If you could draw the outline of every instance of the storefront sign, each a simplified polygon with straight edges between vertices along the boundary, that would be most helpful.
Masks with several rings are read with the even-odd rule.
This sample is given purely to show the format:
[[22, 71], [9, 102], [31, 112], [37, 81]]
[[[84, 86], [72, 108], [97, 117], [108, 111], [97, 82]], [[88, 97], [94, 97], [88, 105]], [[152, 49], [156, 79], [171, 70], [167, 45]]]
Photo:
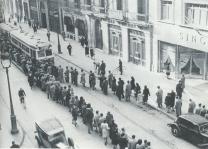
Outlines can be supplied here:
[[206, 36], [203, 36], [199, 34], [195, 34], [184, 32], [180, 32], [179, 35], [179, 39], [183, 41], [184, 42], [190, 43], [191, 42], [193, 44], [199, 45], [200, 44], [202, 46], [208, 46], [208, 34], [206, 38]]

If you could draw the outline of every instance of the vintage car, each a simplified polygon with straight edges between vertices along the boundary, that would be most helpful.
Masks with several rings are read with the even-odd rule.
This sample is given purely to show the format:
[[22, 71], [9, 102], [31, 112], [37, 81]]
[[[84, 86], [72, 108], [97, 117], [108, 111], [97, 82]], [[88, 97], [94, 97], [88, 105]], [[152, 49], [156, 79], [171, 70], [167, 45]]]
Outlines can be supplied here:
[[35, 123], [36, 131], [34, 132], [38, 134], [35, 137], [37, 141], [39, 147], [52, 148], [70, 148], [68, 142], [67, 142], [63, 126], [62, 125], [59, 120], [55, 118], [50, 118], [52, 119], [48, 119], [39, 123]]
[[208, 149], [208, 121], [204, 118], [198, 115], [194, 114], [185, 114], [178, 117], [175, 122], [171, 123], [168, 124], [169, 127], [171, 127], [171, 131], [174, 136], [178, 137], [182, 137], [188, 140], [199, 147]]

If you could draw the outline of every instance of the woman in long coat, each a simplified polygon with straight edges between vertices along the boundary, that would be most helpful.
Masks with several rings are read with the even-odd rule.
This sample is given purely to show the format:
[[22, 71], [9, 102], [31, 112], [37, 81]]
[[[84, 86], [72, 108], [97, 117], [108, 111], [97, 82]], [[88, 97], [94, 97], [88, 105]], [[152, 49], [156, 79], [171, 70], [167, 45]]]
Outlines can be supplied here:
[[111, 87], [114, 94], [116, 93], [117, 86], [116, 83], [116, 79], [117, 78], [113, 77], [112, 82], [112, 86]]

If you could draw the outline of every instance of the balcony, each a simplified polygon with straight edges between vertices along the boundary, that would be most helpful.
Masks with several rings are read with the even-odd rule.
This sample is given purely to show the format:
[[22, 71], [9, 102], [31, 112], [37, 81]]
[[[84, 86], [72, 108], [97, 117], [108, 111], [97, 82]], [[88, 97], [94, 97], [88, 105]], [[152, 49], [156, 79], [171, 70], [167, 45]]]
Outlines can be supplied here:
[[97, 6], [93, 6], [93, 11], [94, 15], [99, 17], [104, 18], [107, 16], [106, 14], [106, 10], [105, 7]]
[[148, 22], [148, 18], [145, 14], [141, 14], [132, 12], [128, 12], [127, 14], [127, 18], [129, 22], [146, 22], [147, 23]]
[[124, 16], [124, 12], [121, 10], [110, 10], [109, 8], [108, 13], [108, 17], [112, 19], [123, 20]]
[[92, 5], [85, 4], [81, 4], [81, 11], [86, 14], [91, 14], [92, 12]]

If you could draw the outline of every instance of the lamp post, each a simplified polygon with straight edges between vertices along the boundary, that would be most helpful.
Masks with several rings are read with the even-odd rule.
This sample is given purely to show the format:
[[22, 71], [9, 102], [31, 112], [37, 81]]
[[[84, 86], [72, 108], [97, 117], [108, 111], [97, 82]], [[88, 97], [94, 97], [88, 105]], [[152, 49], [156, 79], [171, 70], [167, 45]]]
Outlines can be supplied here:
[[[7, 48], [1, 48], [1, 63], [4, 69], [6, 69], [7, 80], [8, 84], [9, 94], [10, 102], [10, 106], [11, 114], [10, 112], [11, 126], [11, 134], [15, 134], [19, 132], [18, 127], [17, 129], [16, 117], [14, 113], [13, 103], [12, 100], [11, 91], [10, 84], [9, 75], [9, 71], [8, 71], [11, 66], [11, 61], [10, 52], [9, 50], [11, 49]], [[3, 43], [2, 46], [3, 47]], [[6, 47], [8, 47], [7, 45]]]
[[60, 43], [59, 34], [61, 32], [60, 29], [60, 23], [59, 25], [60, 19], [59, 21], [60, 17], [59, 19], [60, 15], [59, 11], [60, 7], [59, 9], [60, 5], [58, 0], [58, 11], [57, 9], [58, 13], [58, 21], [57, 26], [58, 32], [57, 30], [58, 42], [58, 53], [61, 54], [62, 52], [61, 51], [61, 47]]

